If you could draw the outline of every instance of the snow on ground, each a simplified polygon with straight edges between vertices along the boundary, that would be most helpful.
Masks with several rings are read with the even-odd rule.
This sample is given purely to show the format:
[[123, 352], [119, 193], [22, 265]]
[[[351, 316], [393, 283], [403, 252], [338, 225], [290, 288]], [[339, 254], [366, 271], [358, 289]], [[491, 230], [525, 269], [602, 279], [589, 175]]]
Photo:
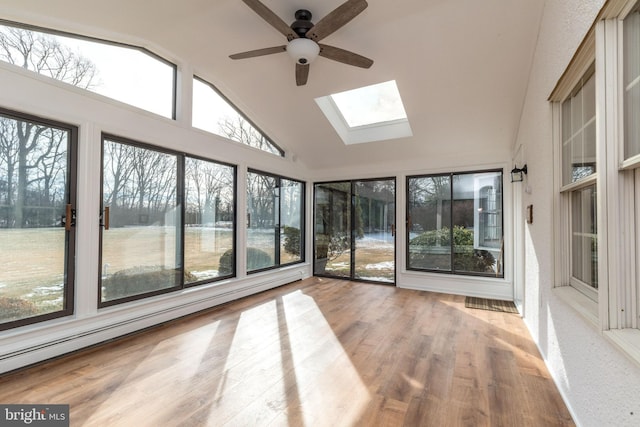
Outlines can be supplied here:
[[56, 294], [62, 294], [64, 287], [63, 283], [50, 286], [43, 286], [37, 287], [33, 289], [32, 293], [24, 295], [29, 298], [34, 297], [39, 297], [51, 295]]
[[386, 262], [382, 262], [373, 264], [369, 264], [365, 265], [365, 269], [368, 270], [393, 270], [395, 266], [395, 265], [394, 261], [384, 261]]
[[206, 270], [202, 271], [191, 271], [191, 273], [199, 279], [206, 279], [219, 276], [218, 275], [218, 270]]

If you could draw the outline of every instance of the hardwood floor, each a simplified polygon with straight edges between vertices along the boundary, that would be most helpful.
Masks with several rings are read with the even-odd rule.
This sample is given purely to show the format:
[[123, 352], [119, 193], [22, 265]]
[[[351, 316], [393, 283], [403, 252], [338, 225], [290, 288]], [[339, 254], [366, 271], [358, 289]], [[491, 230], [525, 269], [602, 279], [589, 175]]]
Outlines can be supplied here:
[[71, 426], [408, 426], [566, 426], [575, 425], [519, 315], [464, 308], [464, 297], [399, 289], [394, 287], [318, 278], [311, 278], [219, 307], [41, 365], [0, 378], [0, 403], [70, 403]]

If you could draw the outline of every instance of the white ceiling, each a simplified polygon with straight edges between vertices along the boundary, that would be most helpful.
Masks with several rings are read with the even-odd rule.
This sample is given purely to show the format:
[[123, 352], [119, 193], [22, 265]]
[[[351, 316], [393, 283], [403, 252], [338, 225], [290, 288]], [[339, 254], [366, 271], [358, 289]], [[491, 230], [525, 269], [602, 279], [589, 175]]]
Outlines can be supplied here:
[[[320, 57], [312, 64], [307, 86], [295, 86], [293, 61], [284, 53], [236, 61], [227, 58], [232, 53], [285, 44], [286, 39], [239, 0], [104, 0], [1, 0], [0, 17], [87, 34], [150, 47], [169, 59], [191, 65], [194, 73], [214, 84], [290, 155], [309, 169], [341, 168], [366, 163], [372, 167], [388, 163], [415, 164], [422, 158], [453, 158], [471, 147], [508, 156], [516, 135], [543, 8], [545, 0], [369, 0], [369, 7], [352, 21], [325, 39], [324, 43], [359, 53], [376, 61], [369, 70], [346, 65]], [[393, 79], [397, 82], [414, 135], [409, 138], [345, 146], [316, 104], [313, 98]], [[344, 0], [261, 0], [287, 23], [293, 22], [296, 9], [310, 9], [315, 23]]]

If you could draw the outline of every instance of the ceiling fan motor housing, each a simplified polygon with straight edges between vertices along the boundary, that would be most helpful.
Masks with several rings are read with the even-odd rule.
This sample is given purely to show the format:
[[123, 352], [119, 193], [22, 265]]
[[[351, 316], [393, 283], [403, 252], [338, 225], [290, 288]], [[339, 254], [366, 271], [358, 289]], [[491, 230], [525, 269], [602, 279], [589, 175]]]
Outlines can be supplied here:
[[301, 9], [295, 12], [295, 17], [296, 21], [293, 22], [290, 27], [300, 38], [305, 38], [307, 32], [315, 25], [311, 22], [312, 16], [311, 12], [305, 9]]

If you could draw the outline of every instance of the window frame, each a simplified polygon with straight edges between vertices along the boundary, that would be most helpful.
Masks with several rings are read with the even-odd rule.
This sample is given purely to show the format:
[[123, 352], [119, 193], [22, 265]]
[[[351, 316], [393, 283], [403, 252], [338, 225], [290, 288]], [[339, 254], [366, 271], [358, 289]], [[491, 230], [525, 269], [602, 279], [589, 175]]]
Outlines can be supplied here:
[[[247, 168], [247, 180], [250, 173], [266, 176], [276, 180], [276, 188], [278, 188], [278, 199], [280, 204], [277, 206], [278, 212], [278, 225], [274, 227], [275, 231], [274, 254], [274, 265], [257, 269], [249, 270], [247, 263], [246, 270], [246, 274], [248, 275], [276, 269], [287, 266], [304, 263], [306, 258], [306, 245], [305, 241], [306, 229], [306, 182], [277, 174], [263, 171], [252, 168]], [[281, 249], [282, 245], [282, 214], [281, 210], [282, 202], [282, 189], [281, 182], [283, 179], [288, 181], [300, 183], [301, 187], [300, 204], [301, 204], [300, 221], [301, 225], [300, 230], [300, 251], [301, 249], [300, 259], [292, 262], [282, 263]], [[248, 256], [248, 252], [245, 250], [245, 260]], [[247, 221], [247, 231], [249, 228], [249, 221]], [[246, 242], [245, 240], [245, 249], [247, 249]], [[247, 201], [249, 197], [245, 194]], [[246, 237], [248, 240], [248, 230]], [[249, 189], [247, 184], [247, 193]], [[247, 205], [247, 214], [248, 212], [248, 203]]]
[[[558, 159], [556, 168], [557, 172], [558, 192], [559, 201], [557, 214], [562, 225], [559, 235], [560, 244], [555, 246], [562, 249], [556, 254], [562, 261], [559, 266], [559, 277], [556, 277], [557, 286], [570, 286], [597, 304], [599, 297], [599, 290], [589, 285], [573, 275], [573, 264], [574, 248], [572, 243], [573, 231], [573, 226], [572, 222], [573, 214], [572, 198], [574, 194], [590, 186], [596, 186], [596, 198], [599, 194], [598, 177], [601, 173], [602, 165], [598, 165], [598, 116], [595, 117], [595, 147], [596, 152], [595, 171], [588, 175], [566, 183], [564, 151], [564, 125], [563, 116], [565, 112], [564, 105], [583, 89], [589, 79], [593, 78], [597, 92], [598, 78], [594, 51], [590, 61], [586, 60], [586, 65], [580, 74], [576, 72], [571, 89], [563, 96], [558, 96], [552, 106], [557, 116], [557, 137], [556, 150]], [[600, 224], [596, 224], [596, 235], [599, 239]], [[598, 98], [594, 92], [594, 101], [597, 110]], [[574, 117], [574, 110], [569, 110], [569, 116]], [[598, 254], [598, 270], [600, 270], [600, 259]], [[584, 134], [585, 122], [580, 132]], [[598, 221], [600, 216], [596, 213]]]
[[[505, 279], [505, 251], [504, 246], [505, 228], [505, 220], [504, 216], [505, 208], [504, 198], [505, 184], [505, 174], [503, 168], [463, 171], [457, 171], [440, 173], [413, 175], [408, 175], [405, 180], [406, 196], [406, 224], [411, 224], [411, 203], [412, 197], [409, 192], [411, 187], [410, 180], [413, 179], [448, 176], [451, 178], [450, 193], [450, 199], [451, 206], [449, 214], [450, 224], [453, 224], [454, 211], [453, 206], [454, 200], [454, 188], [453, 177], [457, 175], [470, 175], [486, 173], [500, 173], [502, 189], [501, 206], [501, 213], [502, 246], [501, 244], [502, 259], [496, 259], [496, 265], [502, 264], [499, 274], [493, 273], [488, 273], [461, 270], [457, 271], [454, 266], [455, 256], [454, 246], [455, 247], [454, 239], [450, 236], [450, 246], [451, 266], [449, 270], [413, 267], [410, 264], [411, 253], [410, 250], [410, 227], [406, 226], [405, 235], [406, 242], [405, 247], [406, 270], [418, 272], [437, 273], [452, 276], [465, 276]], [[450, 226], [450, 234], [452, 237], [454, 227]]]
[[[77, 234], [75, 222], [72, 222], [70, 229], [65, 236], [65, 252], [64, 269], [66, 280], [64, 284], [63, 297], [64, 305], [62, 310], [7, 322], [0, 323], [0, 331], [26, 326], [73, 315], [75, 306], [75, 258]], [[67, 167], [68, 174], [67, 183], [68, 200], [65, 201], [72, 207], [72, 214], [75, 218], [75, 209], [77, 205], [77, 182], [78, 178], [77, 171], [79, 136], [79, 130], [77, 126], [13, 110], [0, 107], [0, 115], [19, 121], [27, 121], [66, 130], [68, 134]]]

